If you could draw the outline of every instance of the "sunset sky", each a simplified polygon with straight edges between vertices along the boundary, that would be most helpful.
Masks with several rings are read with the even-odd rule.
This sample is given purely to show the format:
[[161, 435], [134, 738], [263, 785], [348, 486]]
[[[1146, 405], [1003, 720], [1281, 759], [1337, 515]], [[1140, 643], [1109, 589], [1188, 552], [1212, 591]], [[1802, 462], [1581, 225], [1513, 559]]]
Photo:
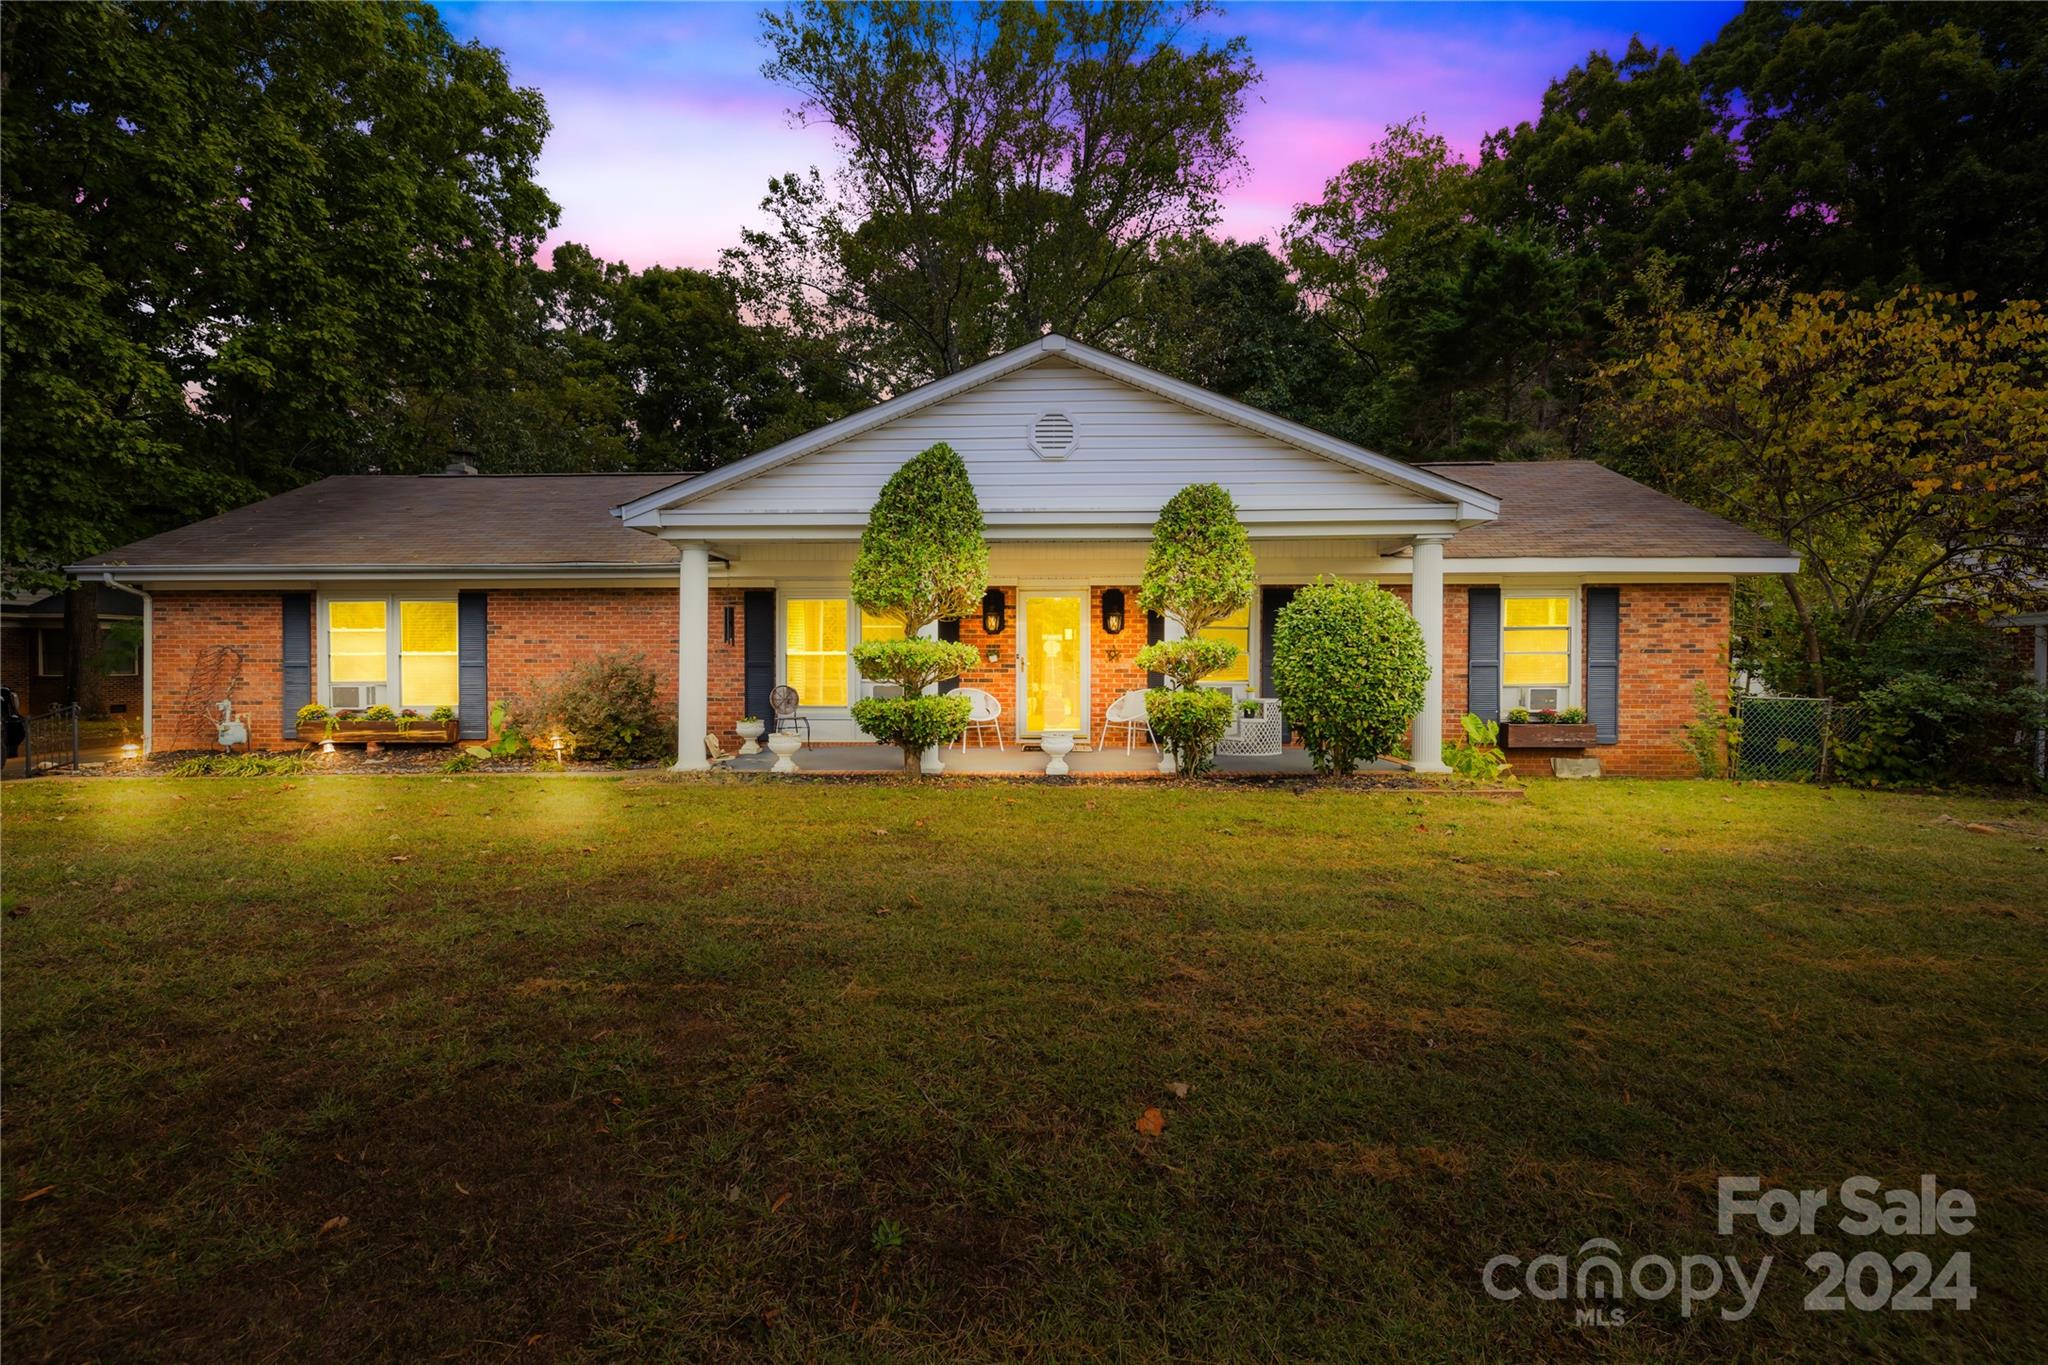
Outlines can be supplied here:
[[[603, 256], [632, 263], [709, 266], [745, 223], [762, 222], [758, 202], [771, 175], [835, 163], [829, 134], [790, 126], [787, 94], [760, 76], [759, 4], [457, 3], [439, 7], [452, 31], [503, 50], [515, 82], [542, 90], [554, 122], [539, 177], [564, 209], [556, 240], [581, 240]], [[1263, 75], [1240, 128], [1251, 171], [1227, 196], [1221, 231], [1243, 238], [1267, 237], [1334, 172], [1359, 155], [1385, 125], [1419, 113], [1469, 156], [1487, 132], [1534, 116], [1546, 84], [1597, 48], [1620, 53], [1632, 34], [1691, 56], [1738, 9], [1735, 3], [1238, 4], [1209, 24], [1220, 35], [1245, 34]]]

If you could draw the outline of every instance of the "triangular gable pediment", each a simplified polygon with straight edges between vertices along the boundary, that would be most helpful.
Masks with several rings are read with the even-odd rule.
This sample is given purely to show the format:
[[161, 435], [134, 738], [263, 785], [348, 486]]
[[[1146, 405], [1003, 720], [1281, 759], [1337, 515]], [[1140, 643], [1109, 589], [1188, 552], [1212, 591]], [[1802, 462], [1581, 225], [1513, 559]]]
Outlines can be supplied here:
[[944, 440], [963, 456], [994, 539], [1058, 533], [1097, 537], [1142, 533], [1166, 499], [1188, 483], [1215, 482], [1230, 490], [1253, 534], [1326, 534], [1444, 522], [1446, 529], [1492, 518], [1499, 507], [1489, 495], [1438, 474], [1405, 465], [1059, 337], [1050, 337], [741, 461], [619, 508], [627, 524], [653, 531], [834, 536], [857, 533], [885, 480], [919, 451]]

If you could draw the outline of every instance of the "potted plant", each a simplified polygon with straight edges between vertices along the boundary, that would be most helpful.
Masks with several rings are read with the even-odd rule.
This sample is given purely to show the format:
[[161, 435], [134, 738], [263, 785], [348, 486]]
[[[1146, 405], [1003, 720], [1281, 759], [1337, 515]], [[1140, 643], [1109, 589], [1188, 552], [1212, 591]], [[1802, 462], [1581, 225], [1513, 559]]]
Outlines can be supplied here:
[[1533, 712], [1523, 708], [1511, 708], [1502, 729], [1502, 746], [1507, 749], [1576, 749], [1598, 744], [1597, 727], [1588, 723], [1584, 708], [1572, 707], [1559, 710], [1546, 709]]
[[798, 771], [793, 759], [803, 744], [800, 736], [791, 732], [777, 731], [767, 736], [768, 747], [778, 758], [772, 769], [775, 773], [794, 773]]
[[759, 754], [761, 746], [758, 742], [764, 733], [765, 725], [761, 718], [754, 716], [745, 716], [736, 725], [735, 732], [744, 742], [739, 752], [743, 755]]

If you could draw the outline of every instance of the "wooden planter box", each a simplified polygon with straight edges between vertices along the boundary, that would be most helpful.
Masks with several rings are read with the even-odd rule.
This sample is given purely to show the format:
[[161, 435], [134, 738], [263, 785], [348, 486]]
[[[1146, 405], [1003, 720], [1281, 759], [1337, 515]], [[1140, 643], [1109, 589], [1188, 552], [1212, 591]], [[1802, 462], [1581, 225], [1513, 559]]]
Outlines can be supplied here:
[[1503, 747], [1509, 749], [1574, 749], [1592, 746], [1598, 743], [1597, 730], [1594, 724], [1530, 723], [1511, 723], [1504, 726]]
[[335, 743], [359, 744], [363, 743], [444, 745], [458, 742], [458, 721], [410, 720], [402, 731], [396, 721], [338, 718], [330, 735], [323, 723], [301, 728], [300, 739], [315, 742], [331, 739]]

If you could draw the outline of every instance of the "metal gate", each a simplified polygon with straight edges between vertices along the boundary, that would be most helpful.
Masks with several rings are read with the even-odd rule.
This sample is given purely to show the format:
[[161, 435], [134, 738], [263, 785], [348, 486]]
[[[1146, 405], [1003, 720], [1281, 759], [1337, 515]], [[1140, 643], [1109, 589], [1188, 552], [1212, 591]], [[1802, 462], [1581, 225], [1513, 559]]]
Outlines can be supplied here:
[[48, 713], [24, 717], [26, 732], [21, 749], [25, 775], [33, 776], [39, 773], [67, 767], [76, 771], [80, 758], [79, 735], [79, 706], [52, 706]]

